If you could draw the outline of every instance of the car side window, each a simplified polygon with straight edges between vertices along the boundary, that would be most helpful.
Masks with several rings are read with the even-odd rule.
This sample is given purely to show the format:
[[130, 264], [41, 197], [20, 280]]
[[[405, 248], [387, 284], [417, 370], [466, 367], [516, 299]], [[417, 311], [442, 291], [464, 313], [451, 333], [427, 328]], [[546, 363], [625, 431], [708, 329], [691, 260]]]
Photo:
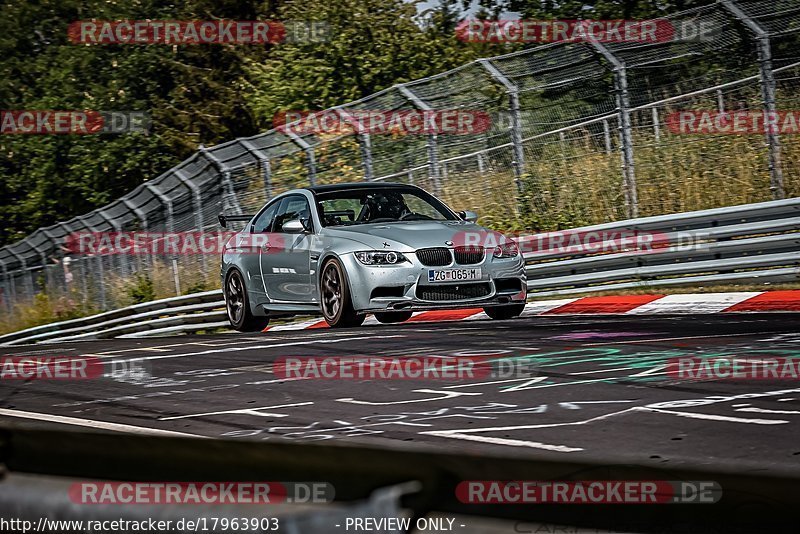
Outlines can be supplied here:
[[279, 208], [276, 214], [273, 226], [273, 232], [281, 232], [282, 225], [289, 221], [297, 219], [310, 219], [310, 213], [308, 201], [305, 197], [298, 195], [293, 195], [283, 199]]
[[264, 210], [257, 218], [253, 225], [252, 233], [266, 233], [271, 231], [273, 221], [278, 207], [281, 203], [281, 200], [273, 203]]

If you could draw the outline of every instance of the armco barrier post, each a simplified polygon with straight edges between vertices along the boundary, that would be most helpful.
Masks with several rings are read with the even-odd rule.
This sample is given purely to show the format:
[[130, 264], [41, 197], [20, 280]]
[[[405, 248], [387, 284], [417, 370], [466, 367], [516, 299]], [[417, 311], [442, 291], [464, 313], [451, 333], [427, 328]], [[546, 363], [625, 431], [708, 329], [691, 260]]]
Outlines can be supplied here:
[[630, 108], [626, 68], [625, 63], [615, 56], [602, 43], [592, 40], [591, 44], [613, 67], [614, 83], [619, 121], [621, 152], [621, 164], [623, 179], [623, 189], [627, 218], [638, 218], [638, 197], [636, 181], [630, 113]]
[[[763, 108], [768, 117], [777, 117], [776, 97], [775, 95], [776, 85], [772, 67], [772, 56], [769, 32], [763, 28], [743, 11], [732, 0], [721, 0], [720, 3], [729, 13], [743, 24], [755, 35], [759, 65]], [[779, 135], [774, 126], [765, 128], [765, 139], [769, 154], [770, 187], [772, 198], [777, 200], [785, 198], [785, 194], [782, 161], [782, 149]]]
[[[439, 196], [441, 193], [442, 186], [439, 173], [438, 152], [438, 139], [435, 131], [429, 134], [427, 145], [429, 174], [434, 190], [434, 195]], [[404, 85], [397, 85], [395, 86], [405, 98], [409, 100], [415, 108], [424, 111], [433, 111], [430, 106]]]

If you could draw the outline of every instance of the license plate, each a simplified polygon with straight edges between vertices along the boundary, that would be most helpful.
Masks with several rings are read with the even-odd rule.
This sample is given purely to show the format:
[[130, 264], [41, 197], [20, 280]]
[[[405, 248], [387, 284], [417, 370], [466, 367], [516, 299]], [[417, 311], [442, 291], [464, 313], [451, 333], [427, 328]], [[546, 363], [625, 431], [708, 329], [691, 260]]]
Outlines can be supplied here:
[[481, 268], [472, 268], [470, 269], [432, 269], [428, 270], [428, 282], [430, 283], [481, 280]]

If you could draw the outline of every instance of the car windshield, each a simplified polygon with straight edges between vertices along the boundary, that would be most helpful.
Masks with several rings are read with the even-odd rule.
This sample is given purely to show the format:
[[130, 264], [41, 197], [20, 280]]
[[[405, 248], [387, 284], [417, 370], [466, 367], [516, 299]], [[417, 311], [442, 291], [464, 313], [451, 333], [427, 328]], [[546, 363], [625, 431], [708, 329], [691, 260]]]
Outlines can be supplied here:
[[319, 193], [317, 195], [317, 205], [322, 225], [327, 227], [377, 223], [388, 223], [402, 221], [457, 220], [457, 216], [441, 202], [426, 192], [412, 188], [357, 188]]

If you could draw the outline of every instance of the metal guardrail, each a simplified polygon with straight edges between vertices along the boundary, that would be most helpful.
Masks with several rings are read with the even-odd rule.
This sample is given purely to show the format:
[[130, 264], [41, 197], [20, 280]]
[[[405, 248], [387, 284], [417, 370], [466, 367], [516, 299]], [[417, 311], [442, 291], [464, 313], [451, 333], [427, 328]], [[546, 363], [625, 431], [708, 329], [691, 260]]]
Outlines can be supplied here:
[[[530, 251], [530, 242], [524, 237], [520, 239], [526, 261], [529, 294], [538, 295], [566, 294], [653, 286], [743, 282], [774, 283], [800, 280], [800, 198], [637, 219], [573, 229], [561, 233], [561, 237], [578, 236], [581, 247], [550, 247]], [[648, 233], [654, 247], [619, 249], [619, 236], [625, 234]], [[594, 241], [591, 248], [586, 245], [588, 234], [606, 235], [611, 238]], [[604, 253], [595, 251], [614, 250], [615, 245], [618, 251]]]
[[215, 327], [207, 323], [211, 320], [225, 318], [225, 311], [216, 311], [224, 307], [221, 289], [158, 300], [134, 305], [87, 317], [34, 327], [0, 336], [0, 345], [13, 345], [40, 342], [56, 342], [115, 337], [124, 335], [131, 336], [141, 332], [162, 333], [169, 333], [171, 328], [185, 331], [195, 327], [199, 330]]

